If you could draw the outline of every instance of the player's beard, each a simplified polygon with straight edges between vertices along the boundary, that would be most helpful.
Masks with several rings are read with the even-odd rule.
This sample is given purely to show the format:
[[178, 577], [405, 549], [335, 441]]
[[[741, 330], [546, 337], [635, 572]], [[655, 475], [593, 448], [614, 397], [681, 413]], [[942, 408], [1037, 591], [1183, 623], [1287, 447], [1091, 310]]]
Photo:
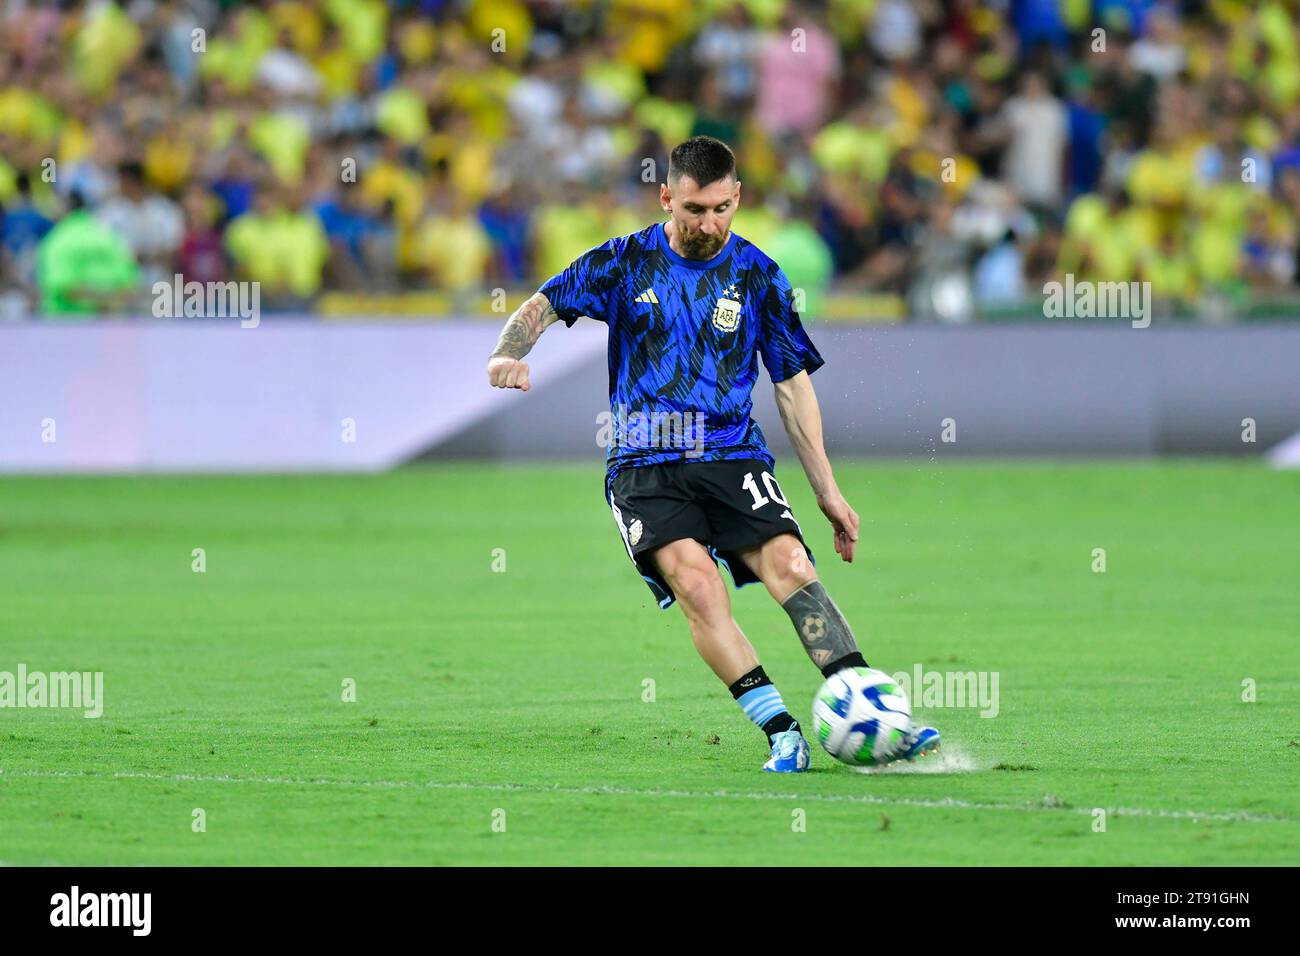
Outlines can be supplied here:
[[710, 235], [701, 232], [689, 233], [684, 230], [680, 230], [680, 240], [684, 256], [689, 259], [702, 260], [710, 259], [718, 253], [726, 243], [728, 236], [727, 232]]

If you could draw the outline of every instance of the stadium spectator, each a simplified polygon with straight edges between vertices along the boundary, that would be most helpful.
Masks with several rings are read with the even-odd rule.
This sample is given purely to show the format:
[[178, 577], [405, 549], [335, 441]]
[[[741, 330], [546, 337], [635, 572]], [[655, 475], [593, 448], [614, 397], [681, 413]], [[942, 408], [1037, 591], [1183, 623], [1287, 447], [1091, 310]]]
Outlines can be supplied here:
[[1002, 238], [981, 256], [974, 269], [973, 294], [977, 303], [983, 305], [1004, 305], [1019, 303], [1026, 295], [1024, 255], [1013, 230], [1008, 229]]
[[716, 77], [717, 90], [730, 109], [735, 109], [752, 100], [757, 88], [756, 64], [762, 36], [752, 23], [742, 3], [736, 2], [731, 4], [723, 15], [708, 29], [699, 32], [693, 48], [695, 62]]
[[185, 232], [184, 216], [176, 204], [161, 194], [147, 192], [141, 165], [135, 162], [127, 162], [118, 166], [118, 191], [97, 208], [96, 215], [107, 227], [123, 239], [144, 269], [145, 284], [150, 285], [159, 278], [170, 278], [174, 271], [171, 266], [180, 248]]
[[18, 173], [15, 178], [12, 197], [6, 209], [0, 210], [0, 270], [12, 278], [16, 285], [25, 291], [35, 288], [36, 251], [41, 241], [54, 225], [53, 221], [41, 210], [33, 199], [30, 180], [26, 173]]
[[135, 256], [125, 240], [86, 209], [82, 195], [74, 192], [70, 198], [69, 210], [40, 242], [37, 252], [37, 281], [39, 286], [41, 311], [48, 316], [124, 312], [136, 303], [141, 292], [140, 273]]
[[764, 251], [781, 265], [792, 287], [801, 298], [799, 311], [806, 321], [817, 321], [825, 315], [825, 296], [833, 276], [834, 264], [830, 249], [814, 227], [815, 212], [807, 201], [799, 201], [781, 217], [783, 224], [780, 230], [763, 244]]
[[1051, 94], [1047, 78], [1036, 69], [1022, 73], [1019, 93], [1008, 99], [1001, 109], [999, 118], [1000, 134], [1006, 145], [1002, 168], [1002, 178], [1014, 187], [1025, 202], [1050, 210], [1058, 205], [1062, 198], [1062, 169], [1068, 131], [1068, 117], [1062, 103]]
[[434, 287], [450, 292], [461, 302], [482, 288], [491, 254], [490, 239], [465, 195], [444, 187], [433, 191], [428, 214], [416, 229], [415, 241], [420, 261], [430, 276]]
[[756, 110], [756, 122], [769, 136], [778, 137], [791, 133], [811, 137], [829, 117], [832, 85], [840, 70], [839, 50], [832, 36], [812, 18], [792, 6], [783, 13], [780, 30], [768, 36], [761, 46], [758, 58], [758, 92]]
[[267, 184], [258, 191], [253, 209], [234, 220], [225, 232], [225, 246], [234, 263], [236, 278], [260, 283], [261, 306], [269, 311], [303, 308], [320, 289], [330, 254], [329, 242], [319, 220], [305, 203], [300, 190]]
[[187, 228], [179, 250], [179, 270], [184, 282], [223, 282], [228, 278], [229, 265], [222, 243], [222, 237], [217, 228], [217, 201], [214, 196], [196, 184], [187, 190], [182, 205]]

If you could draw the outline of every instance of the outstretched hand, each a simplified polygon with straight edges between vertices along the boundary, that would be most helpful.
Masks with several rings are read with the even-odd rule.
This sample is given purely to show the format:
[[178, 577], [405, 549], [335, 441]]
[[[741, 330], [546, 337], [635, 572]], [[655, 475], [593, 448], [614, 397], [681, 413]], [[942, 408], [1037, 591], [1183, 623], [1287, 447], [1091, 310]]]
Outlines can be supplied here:
[[859, 535], [859, 517], [849, 505], [842, 495], [838, 494], [824, 498], [818, 497], [818, 505], [833, 527], [835, 549], [844, 562], [852, 562], [856, 545]]

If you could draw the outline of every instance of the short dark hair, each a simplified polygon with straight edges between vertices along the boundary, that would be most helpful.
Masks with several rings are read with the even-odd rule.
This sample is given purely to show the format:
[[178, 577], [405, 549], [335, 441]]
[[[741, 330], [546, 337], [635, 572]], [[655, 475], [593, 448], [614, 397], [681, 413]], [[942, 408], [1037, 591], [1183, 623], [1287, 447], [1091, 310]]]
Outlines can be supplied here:
[[144, 167], [139, 161], [133, 160], [126, 160], [118, 164], [118, 174], [121, 179], [128, 179], [143, 184], [144, 176]]
[[668, 178], [671, 183], [675, 183], [684, 175], [690, 176], [701, 188], [730, 176], [735, 177], [736, 165], [734, 153], [724, 142], [713, 137], [701, 135], [691, 138], [677, 145], [670, 154]]

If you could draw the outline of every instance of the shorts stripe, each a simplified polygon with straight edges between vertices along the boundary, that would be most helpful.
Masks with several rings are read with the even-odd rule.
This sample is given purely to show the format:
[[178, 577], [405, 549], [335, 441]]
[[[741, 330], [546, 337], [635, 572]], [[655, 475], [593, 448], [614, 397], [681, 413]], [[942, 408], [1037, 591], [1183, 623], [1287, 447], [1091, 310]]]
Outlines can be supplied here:
[[635, 564], [635, 558], [628, 538], [628, 534], [623, 522], [621, 513], [614, 500], [612, 492], [610, 492], [609, 501], [613, 514], [615, 520], [629, 557]]

